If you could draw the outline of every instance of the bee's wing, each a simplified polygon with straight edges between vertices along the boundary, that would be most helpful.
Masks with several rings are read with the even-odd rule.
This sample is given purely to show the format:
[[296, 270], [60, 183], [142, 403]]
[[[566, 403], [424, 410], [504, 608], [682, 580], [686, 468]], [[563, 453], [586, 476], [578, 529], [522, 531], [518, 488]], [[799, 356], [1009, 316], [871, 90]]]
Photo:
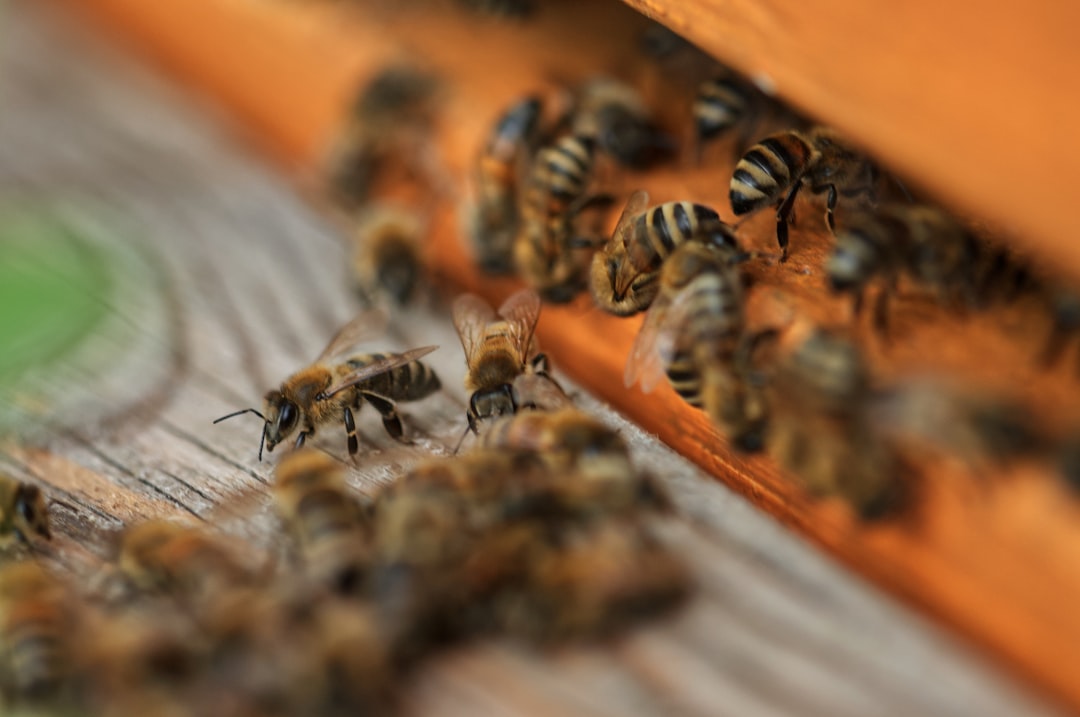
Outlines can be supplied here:
[[643, 392], [649, 393], [666, 373], [666, 368], [675, 357], [679, 338], [693, 305], [692, 299], [694, 292], [685, 288], [673, 295], [662, 292], [651, 305], [628, 358], [624, 379], [627, 387], [640, 380]]
[[471, 367], [475, 353], [483, 338], [487, 327], [495, 318], [495, 312], [488, 303], [481, 298], [473, 294], [461, 294], [454, 301], [452, 307], [453, 322], [462, 344], [466, 359], [466, 363]]
[[418, 359], [436, 350], [439, 346], [427, 346], [396, 354], [391, 354], [382, 359], [363, 366], [346, 375], [323, 392], [323, 397], [327, 398], [347, 388], [367, 379]]
[[541, 309], [541, 299], [534, 289], [522, 289], [507, 298], [499, 308], [498, 313], [508, 323], [508, 332], [522, 360], [526, 361], [532, 353], [533, 337]]
[[630, 231], [633, 225], [633, 220], [647, 207], [649, 200], [649, 193], [645, 190], [636, 190], [629, 198], [620, 216], [613, 233], [612, 240], [625, 244]]
[[328, 361], [341, 356], [353, 349], [358, 343], [380, 334], [384, 331], [387, 321], [386, 312], [379, 310], [370, 310], [362, 313], [344, 325], [334, 336], [316, 359], [315, 363]]

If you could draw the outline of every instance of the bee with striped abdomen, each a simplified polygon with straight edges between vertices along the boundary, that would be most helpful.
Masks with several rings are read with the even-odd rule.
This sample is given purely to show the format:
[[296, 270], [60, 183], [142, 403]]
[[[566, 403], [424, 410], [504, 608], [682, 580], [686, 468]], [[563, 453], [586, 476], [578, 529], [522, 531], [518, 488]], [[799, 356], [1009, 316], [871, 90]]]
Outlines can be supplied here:
[[366, 577], [371, 559], [371, 527], [368, 515], [346, 483], [343, 468], [336, 460], [320, 452], [307, 449], [293, 452], [281, 460], [276, 469], [273, 493], [277, 510], [298, 545], [305, 567], [316, 583], [347, 593], [355, 591]]
[[477, 200], [469, 229], [477, 261], [482, 271], [491, 274], [505, 274], [513, 271], [513, 244], [520, 220], [518, 202], [519, 185], [537, 133], [541, 112], [541, 101], [535, 97], [526, 97], [510, 107], [497, 121], [477, 162], [476, 172]]
[[540, 298], [535, 291], [524, 289], [512, 295], [500, 306], [497, 315], [486, 301], [472, 294], [463, 294], [455, 299], [452, 309], [453, 321], [463, 346], [467, 367], [465, 387], [471, 393], [467, 415], [469, 427], [476, 434], [480, 420], [515, 412], [518, 407], [514, 400], [513, 385], [519, 376], [533, 373], [547, 375], [547, 357], [536, 349], [534, 335], [541, 308]]
[[0, 542], [12, 538], [28, 543], [35, 536], [51, 539], [48, 509], [42, 492], [38, 487], [4, 474], [0, 473]]
[[442, 387], [433, 370], [417, 360], [435, 350], [435, 345], [395, 354], [347, 354], [372, 329], [372, 314], [363, 314], [341, 328], [313, 364], [291, 375], [276, 389], [266, 394], [262, 413], [252, 408], [242, 409], [216, 419], [214, 423], [245, 413], [255, 413], [265, 422], [259, 452], [260, 461], [264, 442], [268, 451], [296, 433], [295, 447], [300, 447], [323, 424], [341, 421], [345, 424], [349, 454], [355, 456], [359, 449], [353, 413], [360, 409], [365, 401], [372, 404], [380, 414], [387, 433], [402, 441], [404, 430], [396, 409], [396, 402], [421, 400]]
[[710, 207], [685, 201], [674, 201], [647, 208], [649, 194], [640, 189], [630, 197], [611, 237], [593, 257], [590, 275], [591, 292], [598, 305], [606, 311], [621, 316], [628, 316], [648, 308], [658, 291], [659, 272], [665, 260], [679, 245], [690, 241], [712, 243], [730, 250], [733, 256], [738, 253], [736, 239], [732, 231]]
[[648, 106], [635, 88], [611, 78], [599, 77], [587, 82], [578, 90], [571, 131], [578, 136], [593, 139], [599, 148], [624, 166], [634, 169], [646, 169], [672, 156], [675, 149], [674, 139], [659, 128], [651, 118]]
[[850, 145], [833, 130], [819, 126], [803, 132], [791, 130], [771, 135], [750, 148], [737, 163], [730, 185], [729, 196], [734, 213], [741, 216], [771, 206], [776, 206], [776, 233], [782, 261], [786, 261], [788, 254], [788, 226], [799, 190], [804, 187], [813, 194], [826, 194], [826, 221], [830, 230], [835, 230], [834, 210], [839, 200], [871, 204], [876, 200], [880, 171], [874, 163]]
[[557, 303], [570, 302], [585, 286], [592, 249], [600, 242], [594, 237], [579, 235], [577, 227], [579, 217], [585, 209], [607, 206], [612, 198], [605, 194], [586, 194], [594, 162], [595, 142], [589, 138], [568, 135], [538, 152], [532, 164], [521, 205], [521, 223], [514, 244], [514, 260], [516, 268], [527, 284], [537, 290], [545, 300]]

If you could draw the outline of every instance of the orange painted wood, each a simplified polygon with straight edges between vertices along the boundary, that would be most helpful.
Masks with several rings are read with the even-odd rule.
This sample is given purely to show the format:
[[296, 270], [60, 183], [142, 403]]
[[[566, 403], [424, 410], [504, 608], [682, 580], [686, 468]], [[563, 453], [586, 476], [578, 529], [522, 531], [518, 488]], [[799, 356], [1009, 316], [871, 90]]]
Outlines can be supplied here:
[[1073, 29], [1080, 26], [1080, 4], [1047, 0], [1030, 3], [912, 2], [821, 0], [806, 2], [776, 0], [627, 0], [627, 4], [663, 23], [813, 117], [837, 127], [878, 156], [914, 186], [920, 186], [955, 209], [1000, 225], [1015, 241], [1064, 265], [1080, 278], [1080, 244], [1071, 239], [1080, 226], [1073, 208], [1080, 197], [1074, 169], [1080, 162], [1080, 144], [1070, 133], [1080, 122], [1080, 96], [1074, 90], [1080, 59]]
[[[641, 319], [619, 320], [602, 314], [583, 299], [568, 307], [545, 309], [538, 334], [558, 366], [785, 523], [806, 534], [860, 572], [940, 619], [1070, 705], [1080, 708], [1080, 681], [1075, 680], [1075, 665], [1080, 664], [1080, 570], [1080, 510], [1057, 483], [1032, 468], [981, 480], [954, 463], [938, 462], [917, 510], [882, 525], [861, 525], [839, 501], [812, 501], [767, 459], [736, 456], [705, 419], [665, 389], [647, 397], [623, 387], [623, 364]], [[643, 19], [616, 3], [554, 3], [534, 21], [522, 25], [467, 19], [438, 3], [392, 13], [380, 3], [365, 12], [343, 3], [305, 3], [268, 0], [211, 0], [153, 4], [135, 0], [82, 0], [79, 5], [176, 74], [182, 81], [230, 110], [253, 139], [294, 171], [313, 172], [355, 86], [386, 63], [404, 58], [425, 63], [448, 81], [437, 140], [447, 170], [460, 190], [482, 138], [498, 111], [523, 93], [597, 72], [615, 72], [665, 86], [633, 52], [632, 40]], [[885, 378], [921, 368], [950, 369], [994, 387], [1022, 386], [1048, 417], [1066, 415], [1080, 394], [1065, 372], [1041, 373], [1031, 364], [1031, 349], [1047, 327], [1027, 315], [1004, 312], [968, 322], [942, 315], [924, 303], [904, 300], [897, 315], [897, 339], [891, 344], [869, 343], [877, 370]], [[755, 322], [798, 316], [831, 323], [846, 316], [847, 305], [826, 296], [819, 268], [827, 240], [800, 232], [793, 237], [793, 258], [786, 266], [761, 265], [751, 309]], [[459, 233], [455, 206], [465, 193], [433, 199], [434, 234], [430, 257], [437, 272], [450, 283], [497, 300], [513, 289], [513, 282], [482, 280], [473, 269]], [[683, 198], [710, 203], [725, 213], [729, 166], [605, 178], [619, 191], [646, 185], [656, 201]], [[771, 250], [770, 217], [756, 217], [739, 230], [752, 248]], [[926, 185], [955, 188], [947, 171]], [[1004, 208], [971, 195], [988, 213]], [[667, 18], [677, 26], [692, 15]]]

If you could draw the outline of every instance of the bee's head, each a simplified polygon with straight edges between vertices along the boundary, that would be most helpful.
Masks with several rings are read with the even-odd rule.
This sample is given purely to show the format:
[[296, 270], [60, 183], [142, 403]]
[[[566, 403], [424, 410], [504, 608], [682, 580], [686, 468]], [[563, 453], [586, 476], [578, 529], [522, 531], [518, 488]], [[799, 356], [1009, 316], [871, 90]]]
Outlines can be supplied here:
[[24, 539], [28, 541], [32, 535], [37, 535], [47, 539], [51, 539], [48, 513], [43, 495], [35, 485], [21, 484], [18, 489], [15, 501], [15, 530]]
[[297, 427], [301, 416], [301, 412], [297, 404], [288, 398], [281, 391], [273, 390], [266, 394], [264, 401], [264, 412], [265, 419], [263, 439], [265, 443], [267, 451], [272, 451], [276, 445], [287, 439]]

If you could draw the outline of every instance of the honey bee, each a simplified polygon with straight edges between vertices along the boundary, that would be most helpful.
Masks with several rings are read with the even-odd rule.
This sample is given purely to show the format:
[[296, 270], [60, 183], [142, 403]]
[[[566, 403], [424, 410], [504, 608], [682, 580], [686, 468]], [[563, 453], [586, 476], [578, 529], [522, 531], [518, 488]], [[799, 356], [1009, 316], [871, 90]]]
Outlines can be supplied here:
[[496, 416], [513, 413], [517, 410], [513, 390], [514, 382], [519, 376], [532, 373], [546, 375], [548, 371], [547, 357], [538, 350], [533, 338], [541, 307], [540, 297], [532, 289], [522, 289], [505, 300], [496, 314], [487, 302], [471, 293], [456, 297], [452, 308], [453, 322], [463, 346], [467, 367], [464, 387], [471, 393], [467, 415], [469, 429], [477, 434], [480, 421]]
[[761, 382], [754, 374], [752, 364], [758, 345], [766, 333], [748, 335], [746, 326], [742, 280], [727, 251], [711, 244], [687, 243], [677, 247], [660, 270], [659, 289], [636, 339], [626, 366], [625, 381], [628, 387], [640, 381], [644, 392], [650, 392], [665, 373], [674, 390], [692, 406], [704, 409], [713, 421], [723, 428], [737, 448], [747, 451], [761, 450], [767, 418], [766, 400]]
[[51, 539], [48, 510], [43, 495], [38, 487], [18, 480], [8, 475], [0, 474], [0, 540], [15, 539], [28, 544], [35, 536]]
[[776, 233], [782, 261], [786, 261], [788, 254], [788, 226], [799, 190], [804, 186], [813, 194], [826, 193], [826, 221], [830, 231], [835, 231], [834, 210], [840, 197], [850, 202], [868, 205], [876, 202], [880, 171], [872, 161], [853, 148], [837, 133], [829, 128], [818, 126], [804, 132], [791, 130], [771, 135], [750, 148], [737, 163], [730, 185], [730, 200], [734, 213], [741, 216], [776, 204]]
[[519, 222], [518, 187], [523, 167], [529, 155], [536, 136], [541, 113], [541, 101], [535, 97], [526, 97], [513, 105], [499, 118], [478, 160], [476, 172], [477, 204], [470, 228], [472, 242], [481, 271], [491, 274], [505, 274], [513, 271], [513, 245]]
[[127, 529], [122, 538], [118, 562], [122, 573], [134, 587], [144, 591], [159, 592], [181, 599], [206, 600], [218, 595], [229, 588], [256, 584], [257, 574], [231, 546], [201, 527], [165, 520], [149, 520], [134, 525]]
[[682, 201], [667, 202], [647, 209], [649, 194], [640, 189], [629, 198], [612, 236], [592, 258], [590, 277], [591, 292], [598, 305], [605, 310], [618, 316], [628, 316], [648, 308], [659, 290], [658, 283], [660, 269], [666, 259], [680, 245], [689, 241], [710, 243], [727, 248], [734, 254], [738, 253], [737, 241], [731, 228], [722, 222], [715, 211], [703, 205]]
[[595, 142], [589, 138], [569, 135], [538, 152], [531, 167], [521, 203], [521, 222], [514, 242], [513, 253], [515, 266], [528, 285], [536, 289], [545, 300], [555, 303], [565, 303], [573, 299], [585, 286], [591, 252], [598, 242], [597, 238], [577, 235], [578, 216], [587, 209], [610, 205], [611, 197], [605, 194], [585, 195], [594, 162]]
[[4, 566], [0, 571], [0, 692], [11, 702], [28, 702], [55, 701], [61, 698], [73, 669], [73, 645], [77, 644], [78, 615], [74, 605], [67, 598], [66, 587], [50, 575], [36, 561], [24, 561]]
[[328, 173], [330, 187], [338, 201], [348, 208], [355, 208], [367, 201], [380, 174], [395, 160], [416, 161], [416, 146], [430, 130], [435, 115], [437, 82], [433, 77], [412, 67], [392, 66], [383, 70], [362, 87], [349, 112], [349, 119], [332, 149]]
[[384, 293], [402, 306], [415, 295], [423, 270], [421, 247], [425, 227], [418, 217], [407, 211], [384, 205], [370, 209], [359, 217], [354, 230], [353, 277], [362, 296], [370, 300]]
[[657, 126], [651, 118], [649, 110], [639, 92], [627, 84], [608, 78], [596, 78], [584, 84], [577, 94], [575, 110], [570, 129], [574, 135], [593, 139], [599, 148], [609, 154], [619, 163], [633, 169], [646, 169], [671, 157], [675, 148], [674, 140]]
[[242, 409], [216, 419], [214, 423], [247, 413], [253, 413], [265, 422], [258, 453], [261, 460], [264, 443], [268, 452], [298, 431], [294, 446], [300, 448], [319, 426], [340, 420], [344, 422], [349, 454], [355, 456], [359, 447], [353, 414], [360, 409], [365, 401], [373, 405], [380, 414], [386, 431], [395, 439], [402, 440], [404, 433], [395, 402], [421, 400], [441, 388], [440, 381], [432, 369], [417, 360], [435, 350], [436, 346], [417, 348], [403, 353], [346, 355], [371, 328], [373, 321], [369, 314], [362, 314], [342, 328], [313, 363], [290, 376], [276, 389], [265, 394], [262, 413], [253, 408]]
[[273, 493], [278, 512], [295, 538], [307, 569], [317, 584], [328, 585], [341, 592], [353, 593], [366, 577], [370, 560], [371, 531], [369, 518], [355, 496], [347, 486], [342, 466], [328, 455], [309, 449], [292, 452], [282, 459], [276, 469]]
[[605, 637], [628, 624], [661, 614], [674, 608], [691, 593], [692, 583], [687, 567], [644, 526], [624, 519], [589, 523], [560, 532], [557, 537], [536, 535], [526, 560], [517, 560], [524, 576], [497, 596], [493, 611], [501, 629], [532, 642], [550, 643], [554, 641]]
[[872, 390], [865, 362], [855, 345], [838, 336], [817, 329], [791, 353], [780, 361], [772, 381], [771, 420], [766, 443], [767, 450], [780, 464], [800, 478], [804, 486], [814, 495], [842, 495], [864, 519], [879, 518], [897, 508], [904, 497], [898, 456], [870, 416]]

